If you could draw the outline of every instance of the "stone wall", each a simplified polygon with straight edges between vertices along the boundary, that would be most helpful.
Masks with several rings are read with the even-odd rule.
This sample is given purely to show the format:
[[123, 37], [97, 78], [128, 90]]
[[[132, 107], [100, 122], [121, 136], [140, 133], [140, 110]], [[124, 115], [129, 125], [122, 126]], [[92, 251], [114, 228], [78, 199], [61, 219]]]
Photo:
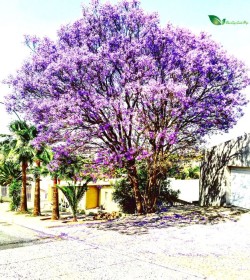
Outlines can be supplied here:
[[201, 165], [200, 188], [200, 205], [203, 206], [208, 205], [221, 206], [229, 204], [230, 198], [231, 187], [230, 182], [230, 167], [250, 167], [250, 134], [246, 134], [242, 136], [213, 147], [205, 151], [204, 152], [204, 156]]

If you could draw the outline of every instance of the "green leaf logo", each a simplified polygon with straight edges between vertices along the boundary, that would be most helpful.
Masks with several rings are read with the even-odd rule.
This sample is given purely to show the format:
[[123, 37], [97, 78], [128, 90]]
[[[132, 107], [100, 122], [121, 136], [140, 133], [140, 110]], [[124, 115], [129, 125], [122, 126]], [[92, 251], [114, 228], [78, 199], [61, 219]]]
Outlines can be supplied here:
[[214, 15], [208, 15], [211, 22], [215, 25], [223, 25], [225, 23], [226, 19], [223, 19], [221, 22], [220, 18]]

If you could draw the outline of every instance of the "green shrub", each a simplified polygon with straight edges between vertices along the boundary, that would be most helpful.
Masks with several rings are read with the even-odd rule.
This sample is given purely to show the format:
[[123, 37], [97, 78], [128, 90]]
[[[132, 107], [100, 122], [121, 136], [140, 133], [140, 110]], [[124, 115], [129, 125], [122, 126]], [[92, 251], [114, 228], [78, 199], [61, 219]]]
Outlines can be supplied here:
[[[114, 187], [115, 191], [113, 193], [113, 199], [120, 207], [123, 213], [132, 214], [136, 212], [136, 205], [135, 200], [134, 193], [131, 187], [129, 180], [124, 178], [116, 183]], [[160, 193], [156, 203], [158, 207], [168, 204], [172, 204], [177, 199], [180, 192], [179, 191], [175, 191], [170, 188], [170, 182], [167, 180], [163, 180], [160, 185]], [[147, 178], [147, 174], [146, 170], [144, 166], [140, 166], [138, 169], [139, 188], [142, 195], [144, 195], [146, 187]]]
[[96, 213], [92, 212], [90, 212], [89, 211], [88, 216], [95, 216]]
[[79, 214], [83, 214], [84, 215], [86, 213], [84, 209], [79, 209], [78, 212]]
[[10, 210], [13, 211], [17, 211], [20, 205], [21, 193], [21, 182], [19, 181], [13, 180], [9, 187], [9, 195], [11, 200], [10, 205]]
[[128, 180], [124, 179], [121, 180], [114, 185], [115, 190], [112, 195], [113, 195], [113, 199], [120, 207], [122, 211], [122, 212], [130, 214], [135, 213], [136, 205], [133, 191]]

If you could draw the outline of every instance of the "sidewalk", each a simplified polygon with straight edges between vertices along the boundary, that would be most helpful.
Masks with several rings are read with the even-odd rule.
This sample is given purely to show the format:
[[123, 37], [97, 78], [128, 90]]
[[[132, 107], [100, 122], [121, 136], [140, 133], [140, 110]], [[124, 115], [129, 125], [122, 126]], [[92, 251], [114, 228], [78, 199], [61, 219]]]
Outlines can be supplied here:
[[66, 225], [61, 221], [63, 220], [51, 220], [49, 215], [47, 216], [44, 215], [35, 217], [29, 214], [19, 214], [18, 212], [14, 212], [9, 210], [9, 203], [5, 202], [6, 203], [0, 203], [0, 221], [6, 222], [6, 223], [18, 225], [30, 229], [37, 231], [41, 231], [43, 232], [50, 233], [50, 228], [55, 227]]

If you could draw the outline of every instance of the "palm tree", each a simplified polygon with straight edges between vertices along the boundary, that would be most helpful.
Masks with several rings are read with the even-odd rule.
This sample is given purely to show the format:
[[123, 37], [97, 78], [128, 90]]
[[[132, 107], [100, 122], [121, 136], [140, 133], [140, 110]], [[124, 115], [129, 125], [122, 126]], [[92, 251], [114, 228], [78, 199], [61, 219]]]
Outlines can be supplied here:
[[[78, 205], [84, 194], [87, 189], [87, 183], [92, 180], [90, 176], [84, 176], [86, 177], [81, 176], [81, 170], [82, 172], [84, 162], [82, 158], [75, 156], [71, 156], [69, 157], [61, 158], [60, 162], [60, 166], [58, 170], [59, 177], [64, 180], [68, 182], [67, 185], [62, 186], [56, 185], [58, 189], [62, 191], [68, 202], [72, 210], [73, 216], [73, 221], [77, 221], [77, 217], [76, 217]], [[84, 182], [81, 180], [84, 179]]]
[[51, 219], [54, 220], [58, 220], [59, 218], [59, 197], [57, 185], [58, 181], [58, 176], [60, 175], [60, 171], [59, 170], [55, 171], [49, 171], [48, 167], [47, 166], [53, 158], [53, 153], [48, 147], [44, 146], [39, 149], [40, 150], [35, 150], [34, 163], [35, 161], [36, 166], [32, 168], [31, 169], [32, 174], [34, 175], [35, 181], [34, 204], [33, 215], [36, 216], [40, 215], [41, 210], [40, 209], [40, 181], [41, 181], [40, 177], [43, 176], [51, 176], [52, 180], [53, 180], [52, 195], [52, 214]]
[[35, 180], [34, 200], [34, 204], [33, 213], [34, 216], [39, 216], [41, 214], [40, 199], [40, 170], [41, 164], [40, 160], [35, 160], [36, 166], [34, 170], [33, 171], [34, 176]]
[[73, 221], [76, 222], [77, 220], [77, 213], [78, 205], [84, 194], [87, 189], [87, 185], [90, 180], [91, 182], [91, 178], [89, 176], [83, 184], [79, 183], [80, 184], [73, 183], [75, 184], [68, 183], [68, 185], [64, 186], [57, 185], [57, 186], [62, 192], [66, 198], [71, 208], [73, 216]]
[[52, 213], [51, 220], [58, 220], [60, 215], [59, 214], [59, 195], [57, 186], [58, 182], [58, 177], [55, 173], [53, 176], [53, 184], [52, 191], [53, 189], [52, 198]]
[[[58, 220], [60, 215], [59, 214], [59, 195], [57, 186], [59, 179], [60, 176], [61, 178], [61, 174], [59, 170], [55, 171], [49, 171], [49, 170], [46, 165], [42, 167], [40, 167], [37, 175], [36, 180], [37, 184], [36, 184], [40, 191], [40, 175], [47, 176], [49, 175], [52, 179], [53, 180], [52, 193], [52, 213], [51, 220]], [[49, 156], [50, 160], [47, 162], [51, 161], [52, 157], [52, 153], [50, 151]], [[39, 188], [38, 185], [38, 177], [39, 179]], [[34, 192], [38, 192], [38, 189], [37, 191]], [[38, 169], [38, 167], [35, 168]]]
[[52, 159], [52, 154], [49, 149], [45, 146], [42, 146], [39, 150], [35, 150], [35, 154], [34, 161], [36, 165], [32, 170], [35, 180], [34, 202], [33, 215], [37, 216], [41, 215], [40, 196], [40, 187], [41, 175], [47, 174], [48, 172], [45, 167]]
[[3, 160], [0, 164], [0, 185], [3, 186], [9, 186], [13, 181], [14, 180], [21, 180], [21, 175], [20, 166], [14, 162], [12, 161]]
[[31, 163], [34, 157], [34, 149], [31, 142], [37, 135], [37, 131], [35, 127], [31, 125], [28, 125], [25, 121], [17, 120], [10, 124], [9, 128], [13, 135], [0, 135], [4, 138], [0, 145], [5, 154], [7, 154], [9, 158], [13, 158], [21, 164], [22, 176], [21, 198], [20, 207], [20, 212], [24, 213], [28, 211], [27, 204], [27, 197], [26, 193], [27, 183], [27, 172], [28, 164]]
[[22, 173], [22, 184], [21, 193], [20, 212], [26, 212], [28, 211], [27, 204], [27, 173], [28, 163], [32, 163], [34, 155], [34, 149], [32, 145], [31, 146], [31, 141], [35, 138], [37, 134], [37, 130], [34, 126], [30, 126], [24, 121], [14, 121], [14, 122], [10, 124], [10, 131], [14, 134], [16, 143], [14, 147], [13, 151], [17, 156], [17, 160], [21, 163]]
[[22, 182], [21, 174], [20, 165], [14, 162], [10, 161], [3, 160], [0, 164], [0, 185], [9, 187], [9, 195], [11, 199], [10, 209], [13, 210], [17, 210], [20, 204], [20, 200], [21, 180]]

